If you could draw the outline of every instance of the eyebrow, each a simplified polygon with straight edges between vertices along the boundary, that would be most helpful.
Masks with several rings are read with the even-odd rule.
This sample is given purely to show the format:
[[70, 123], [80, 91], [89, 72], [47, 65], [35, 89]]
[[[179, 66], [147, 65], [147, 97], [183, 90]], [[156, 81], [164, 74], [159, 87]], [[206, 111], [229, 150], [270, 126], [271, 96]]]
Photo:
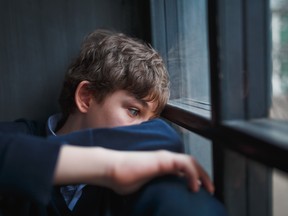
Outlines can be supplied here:
[[[143, 99], [135, 98], [136, 101], [140, 103], [143, 107], [148, 107], [148, 103], [144, 100]], [[150, 120], [156, 118], [160, 116], [160, 114], [156, 112], [156, 110], [153, 111], [152, 109], [152, 113], [153, 113], [155, 114], [148, 119]]]
[[131, 100], [135, 101], [140, 104], [144, 107], [148, 107], [148, 103], [144, 100], [136, 97], [134, 94], [130, 93], [128, 95], [133, 99]]
[[[149, 106], [148, 105], [147, 101], [146, 101], [143, 99], [138, 98], [134, 95], [133, 94], [129, 94], [132, 98], [133, 100], [140, 104], [145, 108]], [[153, 117], [151, 118], [155, 118], [159, 116], [159, 113], [155, 112], [157, 111], [155, 110], [151, 112], [154, 113]]]
[[148, 104], [145, 100], [141, 99], [135, 98], [138, 103], [139, 103], [144, 107], [148, 107]]

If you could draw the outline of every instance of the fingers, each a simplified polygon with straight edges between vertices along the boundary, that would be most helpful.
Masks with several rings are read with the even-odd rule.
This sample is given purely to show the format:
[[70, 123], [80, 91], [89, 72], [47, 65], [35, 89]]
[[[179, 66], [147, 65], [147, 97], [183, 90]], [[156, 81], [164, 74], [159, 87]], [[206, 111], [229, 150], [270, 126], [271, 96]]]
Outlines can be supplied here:
[[[164, 150], [153, 152], [117, 152], [117, 155], [122, 157], [113, 157], [119, 159], [115, 166], [111, 175], [112, 183], [112, 188], [118, 188], [116, 191], [121, 193], [133, 192], [138, 189], [144, 184], [152, 178], [166, 174], [173, 174], [181, 176], [185, 176], [188, 180], [188, 183], [192, 191], [197, 192], [202, 185], [208, 192], [213, 193], [214, 191], [214, 187], [208, 175], [202, 167], [198, 163], [194, 158], [188, 155], [169, 152]], [[119, 188], [123, 188], [120, 191]]]
[[198, 175], [201, 177], [199, 179], [201, 183], [207, 190], [209, 192], [212, 194], [214, 193], [215, 189], [213, 184], [209, 176], [203, 168], [198, 164], [198, 166], [199, 172], [202, 174]]
[[186, 158], [183, 158], [184, 161], [183, 164], [182, 172], [183, 171], [188, 180], [190, 188], [193, 190], [191, 191], [197, 192], [199, 189], [199, 184], [198, 182], [200, 177], [199, 174], [197, 162], [191, 157], [186, 155], [184, 156], [185, 155], [182, 156]]
[[187, 178], [192, 191], [197, 192], [202, 185], [208, 192], [213, 193], [214, 193], [214, 186], [209, 176], [206, 172], [201, 166], [193, 157], [186, 155], [178, 155], [182, 158], [179, 158], [179, 163], [180, 175], [185, 175]]

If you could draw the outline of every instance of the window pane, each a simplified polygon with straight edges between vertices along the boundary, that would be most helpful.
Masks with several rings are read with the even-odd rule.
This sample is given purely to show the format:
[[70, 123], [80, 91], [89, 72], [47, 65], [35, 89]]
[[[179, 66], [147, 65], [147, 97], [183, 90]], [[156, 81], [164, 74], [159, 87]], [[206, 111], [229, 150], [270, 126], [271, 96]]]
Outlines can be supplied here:
[[288, 120], [288, 57], [288, 0], [270, 0], [271, 14], [271, 19], [272, 41], [272, 87], [273, 85], [272, 93], [272, 106], [270, 114], [270, 117], [274, 119], [283, 119]]
[[173, 124], [174, 128], [178, 131], [182, 138], [184, 145], [185, 154], [186, 153], [192, 155], [202, 166], [211, 178], [212, 179], [213, 179], [212, 152], [212, 143], [210, 140], [206, 139], [179, 126], [175, 124]]
[[[270, 112], [270, 117], [274, 119], [288, 119], [288, 57], [287, 59], [288, 53], [288, 0], [270, 0], [271, 18], [272, 48], [272, 104]], [[288, 178], [286, 174], [274, 168], [272, 176], [272, 216], [282, 216], [287, 215], [288, 208], [287, 204], [288, 198]]]
[[[171, 103], [180, 107], [205, 116], [209, 118], [210, 112], [209, 75], [208, 43], [207, 34], [207, 3], [205, 0], [201, 1], [197, 0], [181, 1], [167, 0], [162, 8], [158, 5], [157, 1], [151, 1], [152, 7], [153, 45], [162, 54], [166, 61], [171, 80]], [[161, 22], [161, 13], [163, 19]]]
[[213, 172], [212, 159], [213, 161], [212, 152], [212, 143], [211, 141], [200, 136], [194, 133], [187, 131], [186, 132], [183, 136], [184, 140], [184, 144], [186, 148], [186, 152], [196, 158], [198, 162], [202, 165], [211, 178], [213, 178]]
[[273, 198], [273, 216], [286, 216], [288, 211], [288, 204], [287, 206], [288, 198], [288, 177], [287, 173], [283, 173], [283, 172], [276, 169], [275, 169], [273, 173]]

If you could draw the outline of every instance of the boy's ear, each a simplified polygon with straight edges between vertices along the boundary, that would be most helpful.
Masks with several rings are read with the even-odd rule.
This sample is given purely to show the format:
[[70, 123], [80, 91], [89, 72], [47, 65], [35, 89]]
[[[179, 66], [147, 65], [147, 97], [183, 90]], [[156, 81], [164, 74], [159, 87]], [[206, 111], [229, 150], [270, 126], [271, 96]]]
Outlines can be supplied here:
[[81, 81], [78, 85], [76, 90], [75, 93], [75, 103], [78, 109], [81, 113], [86, 113], [88, 110], [90, 106], [91, 101], [93, 96], [91, 92], [87, 87], [89, 85], [89, 81]]

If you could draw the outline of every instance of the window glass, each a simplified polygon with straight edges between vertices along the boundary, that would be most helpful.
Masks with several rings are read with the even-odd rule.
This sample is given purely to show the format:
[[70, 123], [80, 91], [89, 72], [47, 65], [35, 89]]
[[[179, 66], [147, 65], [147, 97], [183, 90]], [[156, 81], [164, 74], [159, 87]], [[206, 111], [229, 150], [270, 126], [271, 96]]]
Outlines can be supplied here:
[[[270, 0], [271, 20], [271, 27], [272, 43], [271, 41], [272, 49], [272, 104], [270, 112], [270, 117], [274, 119], [284, 120], [288, 120], [288, 51], [288, 0]], [[273, 201], [272, 206], [273, 212], [272, 216], [282, 216], [287, 215], [288, 208], [287, 204], [288, 196], [288, 175], [274, 168], [272, 176], [272, 193]]]
[[[171, 78], [171, 99], [169, 103], [190, 111], [206, 118], [210, 118], [210, 96], [209, 73], [208, 37], [207, 8], [207, 0], [191, 0], [189, 1], [177, 1], [177, 14], [178, 20], [177, 43], [171, 43], [168, 52], [168, 67]], [[185, 151], [189, 154], [193, 155], [205, 169], [212, 178], [212, 152], [211, 141], [189, 131], [182, 129], [182, 135], [185, 147]]]
[[272, 181], [272, 190], [273, 202], [272, 206], [273, 212], [273, 216], [286, 216], [288, 211], [288, 207], [287, 203], [288, 197], [288, 177], [287, 173], [285, 173], [279, 170], [275, 169], [274, 169]]
[[212, 180], [213, 178], [213, 168], [212, 164], [213, 160], [212, 153], [212, 142], [209, 140], [187, 130], [186, 129], [175, 124], [173, 124], [174, 128], [178, 131], [182, 138], [184, 145], [184, 149], [186, 153], [192, 155], [202, 166], [211, 178]]
[[200, 136], [194, 133], [192, 133], [188, 131], [186, 131], [183, 135], [186, 152], [196, 158], [198, 162], [202, 165], [211, 178], [213, 178], [213, 174], [212, 159], [213, 161], [212, 152], [212, 148], [211, 141]]
[[208, 36], [207, 31], [208, 27], [207, 22], [207, 4], [206, 0], [191, 0], [189, 1], [164, 1], [164, 5], [159, 5], [159, 1], [151, 1], [152, 7], [152, 25], [153, 45], [162, 55], [165, 59], [170, 76], [171, 84], [171, 92], [170, 103], [172, 104], [206, 117], [210, 117], [209, 70]]
[[[179, 96], [182, 98], [194, 99], [194, 101], [205, 103], [209, 102], [209, 76], [208, 58], [207, 35], [207, 24], [206, 1], [179, 1], [178, 13], [179, 15], [179, 52], [180, 68], [182, 76], [178, 85], [174, 85], [172, 90], [179, 91]], [[173, 60], [173, 48], [171, 52]]]
[[270, 117], [274, 119], [283, 119], [288, 120], [288, 0], [270, 0], [271, 16], [272, 47], [272, 106], [271, 108]]

